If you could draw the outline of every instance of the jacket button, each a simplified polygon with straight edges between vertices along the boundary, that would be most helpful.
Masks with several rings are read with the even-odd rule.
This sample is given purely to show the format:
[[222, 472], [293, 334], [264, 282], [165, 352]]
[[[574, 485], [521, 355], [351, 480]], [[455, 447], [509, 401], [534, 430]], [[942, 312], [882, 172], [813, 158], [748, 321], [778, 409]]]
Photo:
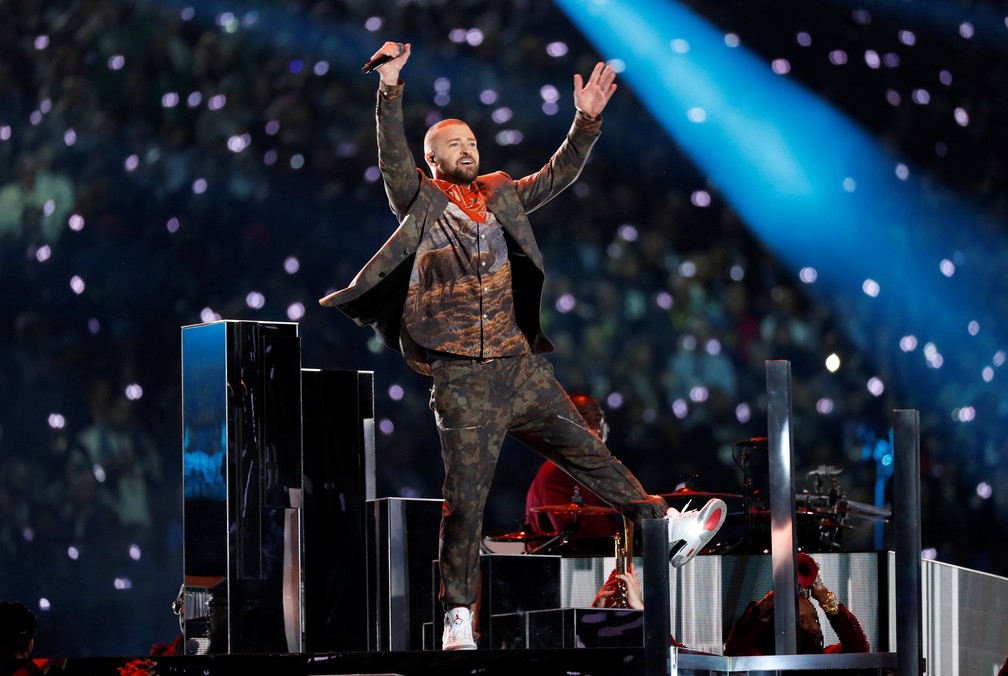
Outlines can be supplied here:
[[379, 272], [378, 275], [379, 278], [384, 278], [386, 275], [386, 273], [384, 272]]
[[413, 253], [411, 249], [408, 248], [404, 250], [404, 255], [410, 255]]

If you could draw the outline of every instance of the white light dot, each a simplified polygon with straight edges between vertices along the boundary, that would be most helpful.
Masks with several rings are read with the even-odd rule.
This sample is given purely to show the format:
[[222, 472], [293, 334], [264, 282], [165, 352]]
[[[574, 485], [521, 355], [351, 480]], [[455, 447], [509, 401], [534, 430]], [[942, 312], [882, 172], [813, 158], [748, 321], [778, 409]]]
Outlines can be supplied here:
[[828, 371], [835, 372], [840, 369], [841, 361], [838, 355], [833, 353], [826, 358], [825, 362], [825, 366]]
[[813, 267], [807, 266], [800, 269], [798, 276], [800, 281], [806, 284], [813, 284], [817, 279], [817, 270]]
[[403, 399], [405, 392], [403, 386], [396, 384], [394, 384], [389, 387], [388, 391], [388, 395], [391, 400], [396, 401], [400, 401]]
[[265, 297], [261, 292], [255, 291], [251, 291], [246, 296], [246, 305], [251, 309], [261, 309], [265, 304]]
[[705, 190], [696, 190], [691, 195], [691, 203], [695, 206], [702, 208], [710, 206], [711, 202], [711, 196], [709, 192]]
[[884, 383], [877, 377], [872, 377], [867, 381], [866, 386], [867, 390], [874, 396], [879, 397], [884, 391]]
[[862, 289], [865, 294], [871, 297], [877, 297], [880, 292], [880, 285], [874, 280], [870, 279], [866, 279], [862, 285]]
[[791, 68], [788, 60], [783, 58], [776, 58], [771, 63], [771, 68], [774, 73], [780, 75], [784, 75], [789, 73]]
[[562, 57], [568, 53], [569, 49], [565, 42], [555, 41], [546, 45], [546, 51], [548, 55], [554, 58]]
[[557, 298], [555, 305], [556, 310], [562, 314], [568, 313], [574, 310], [577, 304], [574, 296], [570, 294], [564, 294]]
[[545, 85], [540, 88], [540, 95], [545, 102], [556, 103], [560, 98], [560, 91], [553, 85]]
[[618, 236], [625, 241], [630, 242], [636, 241], [638, 238], [638, 230], [633, 224], [624, 224], [618, 227]]
[[702, 107], [692, 107], [687, 112], [687, 119], [694, 123], [704, 123], [707, 119], [707, 113]]

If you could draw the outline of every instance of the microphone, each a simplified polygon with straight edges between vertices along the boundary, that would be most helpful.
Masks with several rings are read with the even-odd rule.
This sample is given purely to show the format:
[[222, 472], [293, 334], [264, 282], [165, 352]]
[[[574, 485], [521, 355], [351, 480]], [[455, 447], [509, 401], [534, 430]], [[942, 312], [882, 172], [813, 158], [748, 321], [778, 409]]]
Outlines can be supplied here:
[[373, 58], [363, 66], [361, 72], [365, 74], [370, 73], [380, 66], [400, 56], [404, 53], [404, 45], [398, 44], [399, 54], [395, 56], [391, 56], [386, 54], [381, 54]]

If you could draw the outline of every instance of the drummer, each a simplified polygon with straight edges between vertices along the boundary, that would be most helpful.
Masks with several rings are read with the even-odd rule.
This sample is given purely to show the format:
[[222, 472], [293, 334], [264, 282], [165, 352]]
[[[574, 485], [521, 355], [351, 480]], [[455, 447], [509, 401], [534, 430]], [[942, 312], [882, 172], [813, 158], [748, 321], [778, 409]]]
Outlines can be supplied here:
[[[574, 528], [569, 539], [599, 538], [611, 538], [622, 533], [622, 517], [592, 492], [561, 470], [553, 462], [545, 461], [528, 489], [526, 497], [526, 531], [534, 535], [560, 532], [568, 528]], [[609, 429], [602, 408], [593, 397], [583, 394], [570, 394], [570, 398], [589, 427], [604, 443], [607, 439]], [[553, 511], [533, 511], [533, 508], [542, 508], [550, 506], [564, 507]], [[576, 505], [589, 508], [580, 514]]]

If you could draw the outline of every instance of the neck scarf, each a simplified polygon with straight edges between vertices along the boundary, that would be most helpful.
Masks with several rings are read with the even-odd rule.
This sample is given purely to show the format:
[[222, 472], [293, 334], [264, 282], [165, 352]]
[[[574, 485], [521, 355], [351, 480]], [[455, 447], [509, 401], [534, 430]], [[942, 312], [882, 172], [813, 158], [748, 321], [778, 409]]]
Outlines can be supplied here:
[[432, 179], [435, 184], [444, 192], [446, 196], [474, 221], [481, 223], [485, 223], [487, 219], [487, 205], [484, 197], [474, 182], [466, 186], [439, 179]]

